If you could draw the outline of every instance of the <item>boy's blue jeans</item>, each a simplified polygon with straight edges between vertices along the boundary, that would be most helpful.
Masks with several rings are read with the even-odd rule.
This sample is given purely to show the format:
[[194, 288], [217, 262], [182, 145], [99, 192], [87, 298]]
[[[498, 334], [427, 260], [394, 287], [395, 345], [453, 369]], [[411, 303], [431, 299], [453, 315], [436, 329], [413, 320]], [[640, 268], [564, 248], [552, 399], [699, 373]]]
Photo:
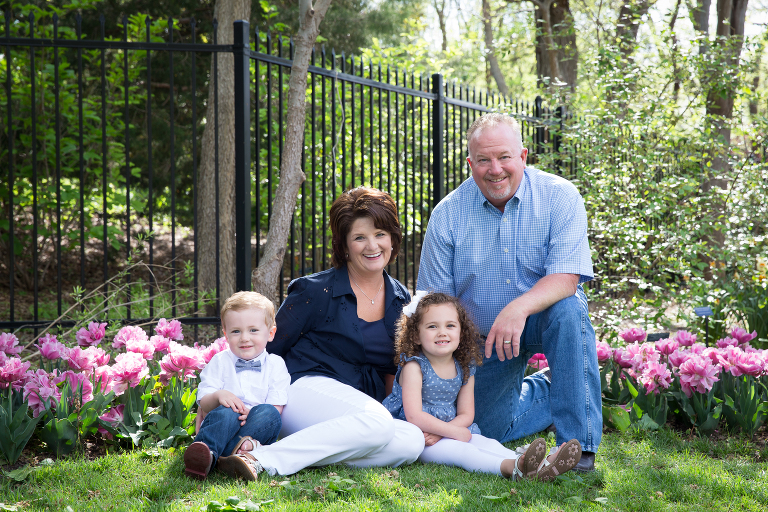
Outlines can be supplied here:
[[[483, 360], [483, 364], [477, 368], [475, 379], [475, 419], [483, 435], [505, 442], [512, 441], [543, 430], [553, 423], [557, 429], [557, 445], [573, 438], [577, 439], [585, 451], [596, 452], [602, 436], [602, 413], [601, 390], [594, 331], [589, 319], [587, 301], [580, 286], [576, 295], [557, 302], [545, 310], [528, 318], [521, 339], [520, 356], [499, 362], [494, 346], [491, 358]], [[551, 384], [542, 372], [523, 378], [528, 360], [534, 353], [545, 353], [553, 377]]]
[[260, 404], [250, 409], [245, 424], [241, 427], [238, 413], [227, 407], [220, 405], [206, 416], [194, 441], [205, 443], [213, 453], [214, 465], [220, 455], [229, 456], [239, 440], [243, 437], [249, 436], [263, 444], [273, 443], [278, 437], [282, 425], [280, 412], [272, 405], [268, 404]]

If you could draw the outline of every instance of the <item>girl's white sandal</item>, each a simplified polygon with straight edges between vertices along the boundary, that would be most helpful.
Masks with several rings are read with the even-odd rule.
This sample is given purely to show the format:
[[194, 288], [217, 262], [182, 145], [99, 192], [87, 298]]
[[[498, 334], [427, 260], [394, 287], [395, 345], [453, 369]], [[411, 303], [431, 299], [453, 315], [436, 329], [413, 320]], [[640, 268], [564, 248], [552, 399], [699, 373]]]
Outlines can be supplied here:
[[518, 466], [519, 462], [519, 457], [515, 464], [512, 475], [512, 480], [514, 481], [525, 478], [531, 478], [537, 475], [541, 462], [546, 456], [546, 441], [542, 438], [538, 438], [527, 445], [521, 455], [524, 455], [523, 466], [522, 472]]
[[570, 470], [577, 464], [581, 457], [581, 445], [576, 439], [572, 439], [560, 447], [555, 453], [555, 459], [552, 463], [545, 457], [541, 462], [536, 473], [536, 479], [546, 482], [553, 480], [558, 476]]

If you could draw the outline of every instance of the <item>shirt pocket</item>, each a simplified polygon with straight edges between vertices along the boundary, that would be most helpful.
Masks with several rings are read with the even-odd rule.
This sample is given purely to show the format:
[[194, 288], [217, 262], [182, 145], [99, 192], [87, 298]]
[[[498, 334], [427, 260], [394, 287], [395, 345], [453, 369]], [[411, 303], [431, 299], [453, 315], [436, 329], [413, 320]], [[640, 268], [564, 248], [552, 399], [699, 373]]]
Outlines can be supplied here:
[[520, 266], [521, 274], [526, 277], [530, 277], [534, 275], [540, 278], [546, 275], [545, 263], [547, 254], [547, 246], [526, 245], [517, 247], [517, 259]]

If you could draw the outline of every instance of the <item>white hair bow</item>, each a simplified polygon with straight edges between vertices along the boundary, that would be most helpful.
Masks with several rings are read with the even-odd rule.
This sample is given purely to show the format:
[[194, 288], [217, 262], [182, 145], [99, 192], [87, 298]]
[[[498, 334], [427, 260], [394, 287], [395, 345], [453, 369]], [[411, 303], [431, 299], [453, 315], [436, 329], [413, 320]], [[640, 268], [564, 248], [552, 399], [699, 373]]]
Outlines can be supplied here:
[[402, 311], [407, 317], [411, 317], [416, 311], [419, 301], [429, 293], [427, 291], [421, 290], [416, 292], [412, 299], [410, 303], [404, 306]]

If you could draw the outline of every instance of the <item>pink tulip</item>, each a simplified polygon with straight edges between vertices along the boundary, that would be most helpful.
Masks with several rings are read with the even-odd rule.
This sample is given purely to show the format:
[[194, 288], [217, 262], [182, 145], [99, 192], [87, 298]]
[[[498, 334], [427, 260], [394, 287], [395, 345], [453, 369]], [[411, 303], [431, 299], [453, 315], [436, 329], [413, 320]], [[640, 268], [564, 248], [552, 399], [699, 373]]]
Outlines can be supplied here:
[[160, 381], [166, 386], [173, 376], [177, 376], [185, 381], [191, 377], [195, 377], [197, 372], [201, 370], [206, 365], [200, 352], [191, 347], [183, 346], [179, 345], [176, 349], [172, 351], [161, 359], [160, 365], [162, 370], [159, 376]]
[[104, 421], [114, 426], [123, 420], [123, 414], [125, 405], [121, 404], [111, 408], [101, 416], [99, 418]]
[[[103, 421], [110, 424], [114, 427], [123, 420], [123, 416], [125, 405], [121, 404], [116, 406], [109, 409], [106, 413], [99, 417]], [[112, 434], [107, 431], [103, 426], [99, 426], [97, 430], [100, 433], [105, 437], [109, 439], [113, 438]]]
[[679, 343], [677, 340], [666, 338], [668, 339], [663, 339], [656, 342], [656, 347], [659, 352], [663, 355], [668, 356], [680, 347]]
[[720, 381], [717, 376], [720, 372], [720, 367], [711, 363], [711, 361], [707, 358], [694, 354], [680, 366], [679, 371], [681, 387], [687, 396], [691, 397], [694, 390], [702, 394], [707, 393], [711, 390], [715, 382]]
[[155, 350], [154, 344], [148, 339], [129, 339], [126, 343], [126, 350], [129, 352], [133, 352], [141, 354], [143, 358], [149, 360], [153, 359]]
[[216, 354], [225, 350], [228, 348], [228, 343], [225, 337], [221, 337], [216, 340], [207, 347], [199, 346], [196, 342], [195, 347], [202, 355], [205, 364], [208, 364], [210, 361]]
[[105, 352], [102, 348], [93, 346], [86, 349], [86, 351], [93, 355], [94, 360], [97, 366], [102, 366], [108, 364], [110, 360], [110, 355]]
[[641, 328], [635, 327], [620, 333], [620, 337], [627, 343], [633, 343], [643, 341], [646, 339], [647, 333]]
[[96, 360], [97, 354], [87, 349], [83, 349], [80, 347], [75, 347], [68, 350], [67, 354], [64, 357], [70, 369], [79, 372], [87, 372], [89, 375], [98, 364]]
[[716, 341], [716, 346], [719, 348], [723, 348], [729, 346], [738, 346], [739, 344], [737, 340], [729, 337], [725, 337], [727, 338], [720, 339]]
[[111, 367], [104, 365], [96, 368], [94, 372], [94, 382], [98, 387], [101, 393], [106, 394], [113, 390], [113, 372]]
[[[764, 365], [764, 361], [760, 355], [756, 353], [749, 353], [741, 351], [736, 357], [734, 362], [734, 368], [736, 368], [740, 375], [743, 374], [749, 375], [755, 377], [760, 377], [763, 373]], [[732, 367], [731, 373], [736, 376], [740, 376], [734, 372]]]
[[24, 347], [18, 346], [18, 338], [14, 334], [10, 333], [0, 333], [0, 353], [3, 353], [7, 356], [18, 356]]
[[[712, 348], [711, 347], [706, 349], [700, 354], [704, 357], [709, 359], [712, 363], [712, 364], [719, 365], [722, 371], [728, 371], [731, 365], [728, 358], [726, 349]], [[737, 347], [727, 347], [727, 349], [732, 349]]]
[[136, 387], [149, 372], [146, 361], [140, 354], [132, 352], [127, 352], [118, 355], [115, 359], [115, 363], [111, 369], [112, 383], [112, 389], [116, 394], [120, 395], [129, 387]]
[[126, 346], [127, 340], [147, 340], [148, 338], [146, 332], [141, 327], [135, 326], [125, 326], [119, 330], [113, 341], [112, 346], [113, 348], [118, 349]]
[[82, 327], [76, 334], [76, 339], [79, 346], [83, 347], [96, 346], [101, 343], [105, 336], [107, 323], [90, 322], [87, 329]]
[[672, 374], [665, 363], [660, 363], [651, 361], [648, 362], [638, 380], [645, 388], [646, 395], [647, 394], [652, 392], [658, 395], [662, 389], [668, 389], [672, 381]]
[[678, 342], [681, 347], [688, 347], [693, 345], [697, 340], [697, 336], [687, 331], [677, 331], [674, 339]]
[[656, 349], [654, 342], [646, 342], [640, 345], [632, 360], [632, 368], [640, 373], [649, 362], [659, 362], [660, 358], [660, 354]]
[[159, 335], [153, 335], [149, 340], [154, 346], [154, 351], [165, 354], [168, 352], [172, 339]]
[[67, 347], [58, 341], [55, 335], [47, 334], [39, 339], [40, 345], [36, 344], [35, 345], [44, 359], [52, 360], [56, 360], [64, 357], [68, 350]]
[[689, 351], [694, 354], [701, 355], [702, 355], [704, 351], [708, 347], [702, 343], [695, 343], [689, 347]]
[[[93, 399], [93, 386], [87, 374], [85, 373], [76, 373], [71, 370], [67, 370], [60, 375], [54, 380], [57, 384], [66, 381], [68, 382], [74, 398], [79, 401], [82, 395], [82, 403], [86, 403]], [[80, 386], [82, 394], [77, 393], [78, 386]]]
[[165, 337], [173, 339], [178, 341], [183, 340], [182, 325], [179, 321], [174, 319], [169, 322], [164, 318], [161, 318], [155, 328], [156, 334]]
[[633, 360], [635, 355], [639, 350], [639, 345], [636, 343], [632, 345], [628, 345], [624, 348], [619, 348], [615, 349], [613, 357], [615, 362], [622, 368], [631, 368], [633, 364]]
[[528, 361], [528, 365], [537, 370], [539, 370], [549, 367], [545, 354], [537, 353], [532, 356]]
[[748, 342], [757, 337], [756, 331], [753, 331], [750, 335], [744, 328], [734, 327], [730, 333], [730, 337], [737, 340], [738, 344], [742, 345]]
[[11, 357], [6, 360], [0, 368], [0, 389], [6, 389], [11, 385], [13, 385], [14, 389], [19, 389], [24, 383], [24, 376], [31, 364], [30, 362], [26, 362], [22, 363], [20, 358], [16, 357]]
[[679, 368], [681, 364], [687, 360], [690, 356], [691, 352], [687, 350], [678, 349], [669, 355], [668, 361], [673, 368]]
[[24, 399], [27, 400], [35, 418], [46, 411], [49, 407], [54, 407], [60, 402], [61, 394], [52, 377], [43, 370], [37, 370], [30, 377], [24, 387]]
[[606, 342], [597, 341], [596, 346], [598, 362], [602, 364], [610, 360], [613, 356], [614, 349]]

